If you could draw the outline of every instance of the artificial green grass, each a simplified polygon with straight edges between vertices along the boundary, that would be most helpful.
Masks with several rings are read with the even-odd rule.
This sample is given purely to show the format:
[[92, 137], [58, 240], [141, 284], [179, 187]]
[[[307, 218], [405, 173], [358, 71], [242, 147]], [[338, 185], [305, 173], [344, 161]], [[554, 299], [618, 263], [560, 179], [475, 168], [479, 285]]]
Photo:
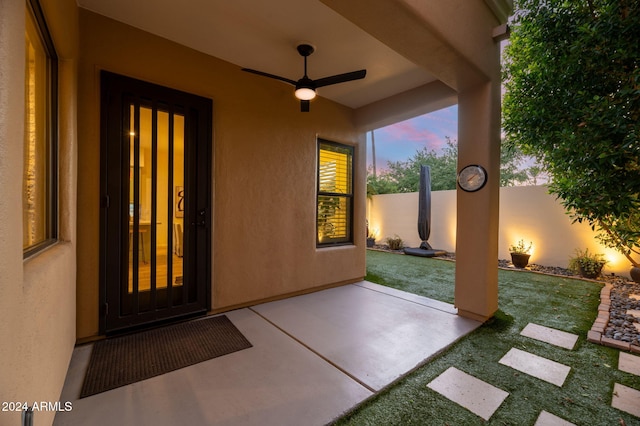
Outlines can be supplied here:
[[[592, 282], [525, 272], [500, 270], [499, 275], [499, 310], [491, 320], [418, 369], [336, 422], [342, 425], [533, 425], [543, 409], [578, 425], [640, 425], [640, 419], [611, 407], [613, 386], [616, 382], [640, 391], [640, 377], [617, 370], [619, 351], [586, 341], [586, 335], [596, 317], [601, 284]], [[367, 251], [367, 279], [378, 283], [450, 303], [453, 299], [455, 263], [441, 260]], [[451, 366], [455, 367], [508, 392], [509, 396], [487, 422], [427, 387], [427, 384]], [[497, 362], [512, 348], [518, 348], [570, 366], [571, 371], [563, 386], [559, 387], [519, 372]], [[530, 322], [577, 334], [579, 338], [574, 350], [568, 350], [519, 335], [520, 331]]]
[[367, 271], [366, 280], [448, 303], [454, 303], [454, 284], [453, 277], [455, 264], [451, 261], [393, 254], [377, 251], [367, 250]]

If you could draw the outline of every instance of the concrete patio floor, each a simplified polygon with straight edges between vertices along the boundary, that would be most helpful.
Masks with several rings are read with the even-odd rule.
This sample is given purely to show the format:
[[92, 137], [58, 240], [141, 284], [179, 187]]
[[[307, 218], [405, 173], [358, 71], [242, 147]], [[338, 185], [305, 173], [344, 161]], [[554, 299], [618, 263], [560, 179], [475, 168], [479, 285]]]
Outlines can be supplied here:
[[253, 345], [253, 347], [143, 381], [82, 399], [78, 398], [93, 345], [85, 345], [75, 348], [60, 401], [72, 401], [73, 410], [56, 414], [54, 425], [171, 425], [194, 424], [219, 425], [324, 425], [378, 392], [482, 324], [457, 316], [454, 308], [447, 304], [364, 281], [353, 284], [233, 311], [225, 314]]

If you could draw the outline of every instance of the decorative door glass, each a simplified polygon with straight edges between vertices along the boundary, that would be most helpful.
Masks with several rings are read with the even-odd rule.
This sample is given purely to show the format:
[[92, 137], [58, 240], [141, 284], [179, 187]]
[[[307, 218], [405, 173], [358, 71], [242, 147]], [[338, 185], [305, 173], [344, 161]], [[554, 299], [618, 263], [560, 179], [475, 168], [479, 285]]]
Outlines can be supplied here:
[[[148, 292], [154, 293], [158, 290], [181, 287], [183, 283], [184, 177], [184, 116], [157, 108], [132, 105], [130, 106], [129, 147], [129, 267], [127, 290], [128, 294]], [[167, 297], [158, 293], [149, 297], [141, 297], [140, 301], [156, 298], [156, 304], [140, 304], [140, 310], [167, 306]], [[174, 304], [180, 304], [182, 292], [178, 290], [174, 294]]]

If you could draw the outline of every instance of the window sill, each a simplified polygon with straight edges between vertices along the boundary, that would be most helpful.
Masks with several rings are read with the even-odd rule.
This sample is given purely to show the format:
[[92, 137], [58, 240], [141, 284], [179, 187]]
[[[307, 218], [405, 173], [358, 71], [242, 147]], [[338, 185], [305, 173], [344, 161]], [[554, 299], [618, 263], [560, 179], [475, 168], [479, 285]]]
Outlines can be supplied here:
[[352, 243], [337, 243], [335, 244], [317, 245], [315, 250], [336, 249], [344, 249], [356, 247], [356, 245]]
[[25, 262], [34, 258], [43, 253], [48, 251], [59, 244], [61, 240], [53, 239], [41, 243], [33, 247], [28, 250], [23, 252], [23, 261]]

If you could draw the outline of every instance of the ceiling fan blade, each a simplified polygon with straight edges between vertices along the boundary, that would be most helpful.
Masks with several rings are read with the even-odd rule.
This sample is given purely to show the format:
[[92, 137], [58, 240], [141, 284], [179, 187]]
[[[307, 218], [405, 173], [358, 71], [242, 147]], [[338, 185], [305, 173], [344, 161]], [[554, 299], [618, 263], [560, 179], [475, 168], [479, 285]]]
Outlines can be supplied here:
[[276, 79], [290, 84], [295, 86], [297, 82], [293, 80], [264, 72], [246, 68], [242, 68], [242, 72], [243, 71], [259, 75], [270, 78]]
[[309, 112], [310, 102], [309, 100], [301, 100], [300, 102], [301, 112]]
[[314, 83], [316, 87], [321, 87], [341, 83], [360, 79], [364, 78], [366, 74], [366, 70], [365, 69], [342, 74], [336, 75], [315, 80]]

